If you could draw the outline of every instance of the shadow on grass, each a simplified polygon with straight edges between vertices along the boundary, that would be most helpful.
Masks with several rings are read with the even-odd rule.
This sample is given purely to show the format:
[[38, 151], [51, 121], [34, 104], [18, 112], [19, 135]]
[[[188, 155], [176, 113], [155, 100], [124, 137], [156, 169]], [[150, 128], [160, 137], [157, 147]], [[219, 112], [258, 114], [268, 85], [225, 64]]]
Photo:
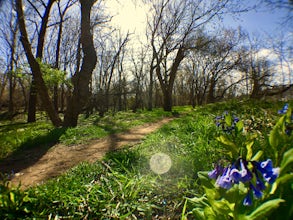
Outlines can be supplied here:
[[122, 123], [117, 123], [116, 121], [109, 119], [103, 119], [105, 120], [104, 122], [99, 118], [93, 122], [93, 125], [97, 126], [101, 128], [107, 132], [107, 133], [111, 135], [111, 134], [115, 134], [121, 132], [123, 132], [129, 130], [128, 126], [126, 125], [120, 124]]
[[17, 173], [26, 168], [31, 166], [37, 162], [48, 150], [58, 142], [61, 135], [65, 133], [66, 128], [55, 128], [46, 134], [32, 138], [30, 138], [25, 142], [15, 151], [12, 154], [5, 158], [0, 160], [0, 173], [7, 174], [9, 175], [13, 173]]

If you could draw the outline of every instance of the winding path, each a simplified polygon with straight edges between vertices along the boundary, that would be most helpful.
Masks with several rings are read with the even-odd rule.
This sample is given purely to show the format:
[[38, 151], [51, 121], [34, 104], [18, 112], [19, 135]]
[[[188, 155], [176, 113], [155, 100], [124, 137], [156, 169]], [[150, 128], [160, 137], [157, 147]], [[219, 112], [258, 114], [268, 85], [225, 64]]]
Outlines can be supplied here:
[[[12, 185], [18, 185], [20, 182], [23, 189], [39, 184], [40, 184], [49, 179], [58, 176], [79, 163], [83, 161], [93, 162], [102, 158], [107, 152], [115, 150], [125, 146], [131, 146], [138, 143], [147, 135], [161, 127], [164, 124], [172, 120], [172, 118], [165, 118], [157, 122], [150, 123], [135, 127], [126, 132], [112, 135], [106, 137], [101, 139], [95, 140], [86, 145], [71, 146], [67, 146], [59, 144], [55, 145], [46, 152], [33, 164], [17, 172], [11, 180]], [[20, 160], [17, 162], [26, 162]]]

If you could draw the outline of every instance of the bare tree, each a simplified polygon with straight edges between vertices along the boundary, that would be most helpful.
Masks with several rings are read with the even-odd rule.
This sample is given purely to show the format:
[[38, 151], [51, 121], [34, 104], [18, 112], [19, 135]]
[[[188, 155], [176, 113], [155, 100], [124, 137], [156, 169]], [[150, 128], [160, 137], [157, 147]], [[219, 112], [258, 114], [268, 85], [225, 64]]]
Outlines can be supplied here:
[[64, 127], [72, 127], [76, 126], [78, 121], [78, 117], [82, 110], [82, 109], [87, 103], [90, 96], [89, 85], [92, 77], [92, 73], [96, 65], [97, 57], [94, 45], [93, 38], [91, 31], [91, 22], [90, 17], [91, 9], [96, 1], [97, 0], [79, 0], [81, 7], [81, 35], [80, 40], [82, 47], [83, 54], [83, 58], [81, 68], [72, 78], [72, 82], [74, 87], [73, 93], [69, 100], [68, 104], [64, 118]]
[[[17, 17], [19, 25], [20, 32], [22, 37], [20, 38], [32, 71], [33, 77], [37, 91], [39, 92], [42, 103], [48, 114], [54, 126], [61, 126], [62, 122], [54, 108], [49, 96], [47, 88], [43, 79], [40, 66], [36, 58], [42, 58], [43, 48], [44, 42], [47, 24], [49, 16], [50, 9], [54, 1], [54, 0], [49, 1], [44, 14], [38, 39], [38, 45], [37, 50], [36, 57], [33, 56], [31, 45], [29, 41], [27, 32], [26, 27], [24, 14], [23, 9], [22, 0], [16, 0], [16, 5]], [[35, 116], [31, 116], [34, 118], [29, 118], [29, 122], [35, 120]]]
[[152, 48], [153, 56], [150, 68], [150, 78], [152, 78], [153, 71], [155, 71], [159, 81], [164, 99], [164, 104], [163, 106], [165, 111], [172, 111], [172, 96], [173, 86], [181, 63], [186, 56], [188, 50], [199, 47], [201, 42], [197, 42], [195, 35], [198, 29], [209, 22], [215, 17], [219, 15], [229, 8], [231, 2], [227, 0], [225, 1], [196, 1], [182, 0], [178, 1], [172, 0], [161, 0], [152, 4], [152, 8], [148, 18], [149, 41]]
[[274, 70], [272, 66], [270, 61], [260, 53], [261, 51], [261, 45], [257, 38], [254, 39], [248, 38], [249, 42], [249, 48], [246, 49], [245, 54], [242, 58], [240, 69], [243, 72], [247, 74], [247, 89], [249, 92], [251, 98], [260, 98], [264, 95], [264, 91], [272, 86], [271, 82], [273, 77]]
[[118, 68], [119, 60], [123, 62], [123, 54], [126, 46], [129, 39], [130, 34], [128, 32], [125, 37], [118, 33], [117, 37], [113, 32], [110, 36], [106, 36], [102, 43], [101, 41], [101, 46], [98, 63], [99, 63], [98, 70], [98, 75], [96, 75], [95, 84], [96, 82], [96, 97], [94, 101], [96, 107], [99, 112], [100, 116], [103, 116], [105, 112], [107, 112], [109, 108], [110, 94], [111, 86], [115, 71], [119, 69]]
[[5, 45], [1, 45], [6, 48], [5, 54], [6, 52], [8, 60], [7, 66], [8, 66], [6, 73], [8, 77], [9, 93], [9, 100], [8, 111], [10, 116], [14, 115], [15, 110], [14, 105], [14, 92], [16, 85], [16, 78], [15, 74], [17, 66], [19, 53], [18, 48], [18, 29], [17, 22], [14, 15], [15, 11], [15, 7], [13, 2], [11, 3], [6, 5], [7, 9], [6, 11], [2, 10], [0, 11], [0, 15], [2, 18], [2, 23], [0, 31], [1, 33], [1, 38]]
[[[63, 25], [65, 20], [66, 20], [65, 16], [66, 12], [69, 8], [75, 4], [76, 0], [67, 0], [66, 4], [64, 5], [62, 9], [61, 1], [57, 1], [58, 10], [59, 18], [60, 19], [58, 22], [58, 31], [56, 45], [55, 61], [54, 68], [59, 69], [60, 67], [59, 62], [60, 58], [60, 52], [61, 42], [63, 31]], [[53, 100], [55, 109], [58, 111], [58, 84], [55, 84], [54, 87], [54, 91]]]
[[[142, 46], [141, 45], [141, 50], [136, 53], [133, 50], [131, 55], [131, 59], [133, 66], [132, 73], [134, 77], [133, 82], [133, 88], [135, 95], [133, 103], [131, 107], [132, 108], [133, 112], [136, 112], [138, 108], [143, 108], [144, 104], [143, 91], [143, 82], [146, 81], [146, 73], [145, 75], [146, 69], [145, 71], [146, 65], [147, 49]], [[150, 107], [152, 106], [147, 106]]]
[[1, 110], [3, 103], [3, 96], [7, 83], [7, 74], [4, 73], [4, 70], [2, 73], [1, 69], [2, 70], [6, 69], [5, 68], [6, 65], [4, 59], [1, 59], [0, 57], [0, 111]]
[[282, 26], [289, 27], [289, 28], [292, 27], [293, 13], [293, 0], [260, 0], [260, 4], [258, 5], [265, 5], [269, 7], [272, 10], [278, 11], [279, 10], [283, 10], [288, 13], [286, 13], [282, 18], [282, 22], [281, 20]]

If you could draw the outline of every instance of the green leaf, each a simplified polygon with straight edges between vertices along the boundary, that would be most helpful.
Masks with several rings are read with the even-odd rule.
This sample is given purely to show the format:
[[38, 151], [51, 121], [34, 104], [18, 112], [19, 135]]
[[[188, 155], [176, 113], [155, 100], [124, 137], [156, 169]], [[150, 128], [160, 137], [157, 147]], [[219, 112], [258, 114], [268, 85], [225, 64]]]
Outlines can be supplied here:
[[253, 161], [259, 161], [259, 160], [263, 154], [263, 150], [262, 152], [261, 150], [257, 152], [253, 157], [253, 158], [250, 159]]
[[266, 202], [261, 205], [248, 216], [247, 216], [249, 220], [255, 220], [262, 219], [266, 216], [270, 214], [274, 209], [278, 208], [281, 202], [285, 202], [285, 200], [281, 199], [273, 199], [275, 200], [270, 200]]
[[203, 209], [199, 208], [194, 208], [192, 211], [192, 213], [195, 217], [195, 219], [202, 220], [206, 220], [207, 219], [204, 213]]
[[186, 214], [185, 216], [187, 205], [187, 200], [188, 202], [187, 198], [186, 200], [183, 207], [182, 211], [181, 220], [186, 220], [187, 218]]
[[213, 184], [211, 179], [209, 178], [208, 173], [207, 171], [200, 171], [197, 173], [199, 178], [201, 182], [201, 185], [207, 188], [214, 189], [214, 184]]
[[282, 116], [278, 121], [276, 125], [274, 127], [270, 134], [269, 138], [269, 142], [271, 146], [275, 149], [277, 149], [277, 145], [278, 147], [280, 143], [280, 140], [282, 140], [282, 132], [284, 125], [285, 116]]
[[9, 194], [10, 198], [10, 201], [13, 203], [15, 203], [15, 196], [14, 192], [10, 192]]
[[233, 157], [236, 158], [238, 157], [238, 150], [235, 144], [227, 138], [224, 136], [222, 135], [216, 138], [216, 139], [225, 146], [227, 150], [231, 152]]
[[246, 160], [250, 160], [252, 156], [253, 153], [252, 148], [252, 147], [254, 143], [254, 141], [249, 141], [251, 142], [246, 143], [247, 154], [246, 155]]
[[293, 148], [291, 149], [290, 149], [284, 153], [280, 168], [281, 169], [280, 172], [280, 176], [287, 171], [288, 168], [290, 168], [293, 162]]
[[236, 123], [236, 127], [238, 132], [242, 132], [244, 127], [244, 125], [243, 121], [239, 121]]
[[293, 109], [289, 108], [286, 114], [286, 122], [288, 123], [292, 123], [291, 120], [292, 110]]
[[206, 207], [204, 210], [204, 211], [206, 218], [206, 219], [213, 220], [217, 220], [218, 219], [215, 212], [214, 211], [212, 207]]
[[276, 190], [280, 184], [284, 184], [288, 182], [293, 182], [293, 173], [289, 173], [291, 174], [286, 174], [281, 177], [277, 178], [277, 179], [272, 186], [270, 193], [270, 194], [274, 194]]
[[232, 125], [232, 116], [229, 114], [225, 116], [225, 122], [227, 125], [227, 126], [231, 127]]

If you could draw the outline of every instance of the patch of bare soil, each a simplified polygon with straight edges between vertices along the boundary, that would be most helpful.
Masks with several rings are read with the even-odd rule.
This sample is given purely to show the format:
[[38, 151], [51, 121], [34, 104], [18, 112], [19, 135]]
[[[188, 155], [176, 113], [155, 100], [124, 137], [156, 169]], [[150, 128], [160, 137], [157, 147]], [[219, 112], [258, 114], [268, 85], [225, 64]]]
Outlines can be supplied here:
[[28, 166], [24, 166], [24, 169], [20, 169], [22, 164], [29, 163], [36, 152], [27, 152], [26, 156], [20, 160], [14, 160], [14, 162], [9, 164], [9, 169], [13, 170], [14, 167], [18, 167], [17, 171], [11, 181], [12, 185], [18, 185], [20, 182], [23, 189], [27, 188], [44, 182], [49, 179], [57, 176], [83, 161], [94, 162], [102, 158], [106, 153], [123, 147], [124, 146], [131, 146], [138, 143], [147, 135], [159, 128], [164, 124], [173, 119], [170, 118], [166, 118], [154, 123], [150, 123], [135, 127], [124, 133], [115, 134], [101, 139], [95, 140], [86, 145], [70, 146], [65, 146], [61, 144], [57, 144], [44, 153], [36, 162]]

